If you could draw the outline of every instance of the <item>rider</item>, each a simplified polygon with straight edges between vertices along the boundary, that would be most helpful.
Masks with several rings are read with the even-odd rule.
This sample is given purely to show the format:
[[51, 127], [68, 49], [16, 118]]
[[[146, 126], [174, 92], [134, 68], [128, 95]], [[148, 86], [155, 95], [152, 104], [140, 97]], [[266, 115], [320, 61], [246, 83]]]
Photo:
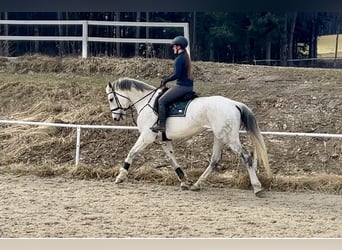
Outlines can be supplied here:
[[158, 104], [158, 122], [151, 129], [154, 133], [161, 132], [165, 132], [165, 128], [167, 107], [173, 102], [180, 98], [186, 94], [193, 91], [193, 81], [191, 68], [191, 62], [190, 57], [186, 49], [188, 45], [187, 39], [183, 36], [176, 36], [172, 41], [172, 47], [173, 51], [176, 56], [174, 63], [174, 72], [169, 76], [165, 78], [161, 81], [161, 86], [165, 87], [168, 82], [176, 80], [176, 85], [167, 90], [159, 99]]

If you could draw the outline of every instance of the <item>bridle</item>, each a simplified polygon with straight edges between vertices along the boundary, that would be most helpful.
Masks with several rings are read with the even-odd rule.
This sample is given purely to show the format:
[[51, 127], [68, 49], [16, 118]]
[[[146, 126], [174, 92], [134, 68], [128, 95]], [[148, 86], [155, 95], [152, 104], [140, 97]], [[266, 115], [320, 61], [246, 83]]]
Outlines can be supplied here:
[[[130, 109], [136, 104], [144, 99], [150, 95], [155, 93], [159, 88], [160, 87], [158, 87], [141, 98], [135, 102], [131, 104], [127, 107], [126, 108], [122, 106], [119, 100], [118, 96], [121, 97], [122, 97], [130, 101], [131, 100], [127, 97], [117, 92], [112, 88], [111, 87], [112, 91], [107, 94], [108, 95], [113, 94], [117, 107], [110, 110], [112, 114], [120, 115], [119, 119], [123, 119], [123, 116], [127, 114], [125, 114], [121, 112], [117, 113], [116, 111], [121, 110], [125, 112], [126, 111]], [[150, 99], [154, 96], [152, 95]], [[137, 112], [140, 113], [140, 112], [141, 111]]]
[[108, 95], [113, 94], [115, 102], [116, 102], [117, 107], [111, 109], [111, 113], [114, 114], [120, 115], [120, 119], [121, 119], [121, 115], [123, 115], [120, 111], [120, 113], [115, 112], [118, 110], [121, 110], [126, 111], [131, 108], [131, 105], [126, 108], [123, 107], [120, 102], [118, 96], [122, 97], [126, 99], [130, 100], [129, 98], [118, 93], [112, 89], [112, 92], [108, 93]]

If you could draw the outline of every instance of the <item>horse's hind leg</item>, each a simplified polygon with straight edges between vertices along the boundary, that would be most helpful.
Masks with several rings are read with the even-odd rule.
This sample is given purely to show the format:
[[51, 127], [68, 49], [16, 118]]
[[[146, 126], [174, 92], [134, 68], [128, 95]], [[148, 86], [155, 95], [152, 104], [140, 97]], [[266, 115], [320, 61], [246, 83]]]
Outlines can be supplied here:
[[253, 158], [248, 150], [240, 144], [239, 140], [238, 142], [232, 143], [230, 145], [231, 149], [239, 155], [241, 159], [241, 161], [246, 167], [249, 175], [250, 181], [254, 191], [254, 194], [259, 197], [262, 195], [263, 188], [262, 190], [261, 184], [258, 178], [256, 173], [257, 167], [257, 161], [256, 156], [253, 160]]
[[175, 171], [178, 177], [178, 178], [181, 182], [181, 189], [185, 190], [189, 189], [189, 185], [187, 183], [187, 179], [186, 175], [179, 164], [178, 163], [175, 157], [172, 144], [171, 141], [166, 141], [162, 143], [162, 147], [163, 149], [167, 155], [171, 160], [173, 168]]
[[209, 166], [207, 168], [202, 174], [196, 182], [191, 188], [191, 190], [196, 191], [200, 190], [201, 187], [208, 177], [213, 171], [216, 167], [221, 159], [222, 154], [222, 150], [224, 145], [217, 137], [214, 137], [213, 152]]

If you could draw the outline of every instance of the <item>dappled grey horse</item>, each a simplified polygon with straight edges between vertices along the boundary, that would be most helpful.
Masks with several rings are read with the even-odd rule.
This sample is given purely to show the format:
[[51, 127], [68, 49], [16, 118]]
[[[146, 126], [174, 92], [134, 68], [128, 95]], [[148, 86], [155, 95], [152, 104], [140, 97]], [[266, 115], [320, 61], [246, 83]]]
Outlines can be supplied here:
[[[185, 117], [168, 117], [166, 124], [166, 135], [170, 140], [162, 142], [162, 147], [172, 162], [172, 165], [181, 183], [183, 189], [199, 190], [205, 181], [219, 163], [224, 145], [229, 146], [241, 159], [242, 163], [246, 166], [255, 195], [259, 196], [263, 190], [256, 173], [258, 161], [264, 165], [268, 178], [272, 178], [266, 147], [255, 117], [252, 112], [245, 104], [220, 96], [211, 96], [209, 97], [199, 97], [191, 101], [187, 109], [187, 113]], [[106, 91], [110, 108], [112, 113], [112, 117], [116, 122], [125, 118], [126, 111], [133, 107], [137, 110], [138, 115], [136, 120], [140, 135], [136, 142], [129, 152], [122, 167], [119, 174], [116, 178], [116, 183], [122, 183], [127, 177], [129, 168], [135, 156], [148, 145], [162, 136], [153, 132], [150, 129], [157, 120], [157, 116], [153, 109], [154, 103], [158, 94], [162, 90], [138, 80], [127, 78], [122, 78], [112, 83], [110, 81], [106, 87]], [[204, 130], [211, 130], [214, 136], [213, 149], [213, 153], [208, 167], [194, 184], [190, 185], [184, 172], [181, 167], [177, 162], [173, 150], [171, 140], [181, 138], [192, 136]], [[250, 153], [241, 143], [239, 137], [239, 131], [240, 127], [244, 127], [251, 137], [254, 147], [253, 158]]]

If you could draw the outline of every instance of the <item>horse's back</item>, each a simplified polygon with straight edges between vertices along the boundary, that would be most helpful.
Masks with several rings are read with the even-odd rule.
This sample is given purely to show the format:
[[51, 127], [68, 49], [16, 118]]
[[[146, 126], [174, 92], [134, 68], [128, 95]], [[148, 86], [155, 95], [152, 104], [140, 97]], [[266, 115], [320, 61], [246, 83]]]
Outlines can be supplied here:
[[238, 108], [239, 106], [244, 104], [222, 96], [210, 96], [206, 97], [200, 97], [194, 100], [193, 106], [188, 108], [192, 108], [193, 113], [202, 113], [202, 119], [206, 120], [210, 127], [220, 127], [229, 125], [230, 127], [235, 129], [240, 127], [241, 116], [240, 112]]
[[220, 96], [216, 95], [218, 96], [199, 97], [193, 100], [192, 104], [193, 108], [201, 109], [205, 111], [206, 110], [210, 112], [215, 112], [232, 113], [236, 113], [237, 110], [238, 112], [237, 106], [240, 107], [238, 106], [244, 105], [244, 104], [228, 98], [226, 97]]
[[210, 96], [206, 97], [199, 97], [192, 100], [188, 107], [186, 117], [168, 117], [166, 133], [168, 138], [173, 139], [190, 136], [206, 129], [211, 129], [215, 132], [220, 133], [228, 128], [235, 133], [239, 130], [241, 117], [238, 109], [235, 105], [239, 103], [222, 96]]

